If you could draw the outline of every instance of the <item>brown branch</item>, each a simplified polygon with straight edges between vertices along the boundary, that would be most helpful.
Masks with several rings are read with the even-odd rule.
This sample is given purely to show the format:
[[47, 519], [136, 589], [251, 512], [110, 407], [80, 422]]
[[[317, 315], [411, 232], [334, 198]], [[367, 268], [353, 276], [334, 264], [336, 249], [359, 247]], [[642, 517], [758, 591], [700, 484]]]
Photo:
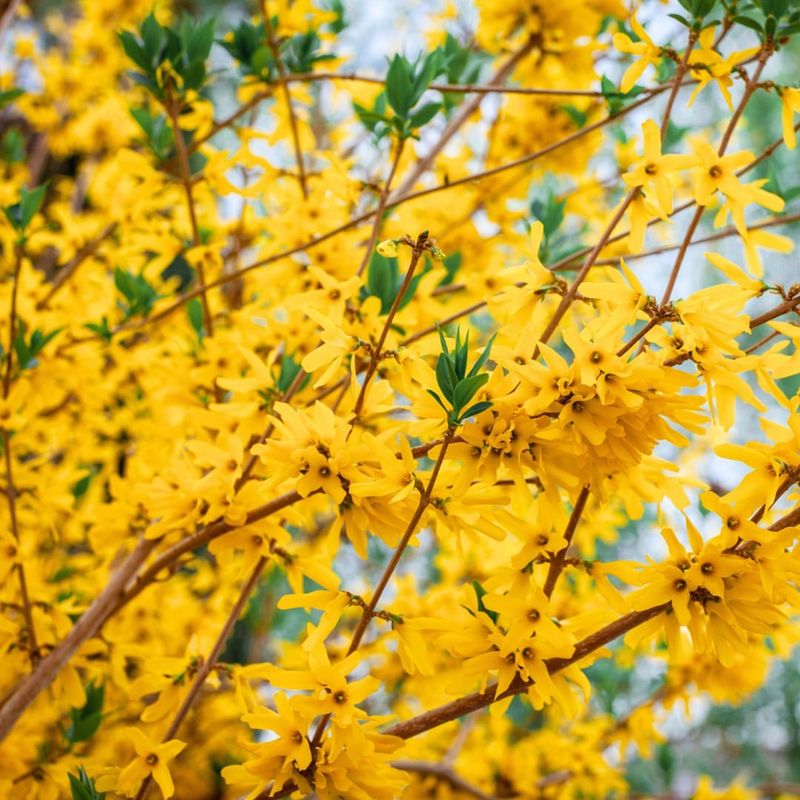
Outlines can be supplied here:
[[366, 399], [367, 392], [370, 382], [378, 367], [383, 349], [390, 327], [407, 291], [415, 272], [419, 261], [428, 244], [428, 231], [422, 231], [413, 246], [410, 264], [403, 281], [396, 295], [388, 313], [378, 340], [373, 350], [353, 411], [353, 421], [359, 417]]
[[37, 312], [46, 309], [54, 296], [70, 278], [74, 275], [78, 268], [86, 259], [95, 254], [98, 249], [106, 239], [113, 235], [119, 223], [113, 222], [105, 226], [99, 234], [81, 247], [69, 261], [57, 270], [48, 292], [36, 305]]
[[673, 106], [682, 84], [682, 80], [688, 68], [688, 60], [691, 52], [697, 40], [698, 35], [693, 29], [689, 35], [686, 49], [678, 65], [673, 82], [672, 89], [669, 95], [663, 116], [660, 130], [662, 139], [665, 135], [668, 127]]
[[[631, 104], [623, 109], [571, 134], [552, 144], [521, 158], [460, 179], [446, 182], [430, 188], [420, 190], [386, 201], [384, 211], [432, 194], [449, 190], [470, 182], [477, 181], [529, 164], [621, 118], [668, 89], [669, 84], [654, 90], [652, 94]], [[228, 273], [207, 284], [206, 289], [216, 288], [230, 281], [237, 280], [249, 272], [309, 250], [340, 234], [349, 230], [374, 217], [378, 213], [376, 209], [361, 214], [324, 233], [312, 238], [300, 245], [263, 258], [241, 268]], [[198, 288], [181, 295], [169, 306], [136, 323], [124, 323], [113, 329], [112, 335], [135, 331], [165, 319], [181, 308], [188, 301], [202, 294], [202, 290]], [[100, 338], [96, 333], [74, 339], [59, 348], [60, 353], [73, 346]], [[573, 260], [580, 254], [573, 254], [550, 268], [555, 269]], [[673, 212], [678, 212], [694, 205], [691, 201]], [[629, 235], [626, 233], [608, 240], [612, 242]]]
[[750, 319], [750, 324], [751, 330], [786, 313], [797, 309], [800, 304], [800, 295], [786, 300], [774, 308]]
[[[20, 277], [24, 252], [22, 241], [15, 243], [14, 252], [15, 256], [9, 315], [9, 333], [8, 348], [5, 354], [5, 370], [2, 389], [3, 400], [7, 400], [11, 387], [14, 356], [14, 344], [16, 337], [18, 315], [17, 307]], [[11, 437], [8, 429], [1, 427], [6, 477], [6, 493], [12, 534], [18, 548], [20, 540], [19, 524], [17, 516], [16, 499], [17, 494], [13, 476], [13, 468], [11, 452]], [[39, 652], [25, 570], [21, 558], [14, 569], [17, 573], [28, 639], [30, 661], [35, 665], [39, 658]]]
[[[496, 685], [489, 686], [484, 692], [477, 692], [460, 698], [396, 724], [385, 730], [386, 734], [406, 739], [414, 737], [445, 723], [492, 704], [498, 700], [525, 692], [530, 685], [517, 677], [506, 691], [496, 696]], [[642, 611], [631, 612], [607, 625], [579, 642], [572, 656], [568, 658], [548, 659], [546, 663], [550, 674], [554, 674], [577, 662], [631, 630], [657, 616], [669, 608], [668, 603]]]
[[[242, 612], [263, 571], [268, 559], [262, 556], [256, 564], [249, 578], [242, 588], [237, 600], [227, 618], [211, 650], [200, 666], [195, 676], [194, 681], [165, 734], [162, 741], [167, 742], [175, 737], [182, 723], [198, 696], [206, 680], [214, 668], [235, 624]], [[136, 800], [144, 800], [152, 784], [152, 775], [147, 775], [136, 796]]]
[[[758, 66], [751, 79], [747, 81], [743, 95], [726, 128], [717, 152], [720, 157], [724, 155], [739, 120], [752, 95], [758, 86], [758, 80], [763, 70], [770, 51], [764, 47], [759, 58]], [[661, 302], [662, 307], [669, 301], [691, 240], [703, 214], [706, 206], [698, 205], [686, 233], [670, 274]]]
[[[31, 663], [35, 665], [40, 657], [32, 611], [32, 605], [29, 594], [24, 566], [21, 560], [14, 566], [17, 573], [28, 642], [28, 647]], [[16, 508], [16, 488], [14, 484], [9, 432], [5, 428], [1, 429], [4, 454], [6, 477], [6, 494], [9, 510], [10, 522], [12, 535], [18, 549], [20, 538], [19, 527]]]
[[447, 765], [433, 762], [410, 760], [398, 760], [391, 763], [393, 767], [402, 771], [418, 773], [418, 774], [432, 776], [449, 784], [452, 788], [481, 800], [498, 800], [495, 796], [487, 793], [462, 777], [452, 768]]
[[[404, 533], [371, 596], [369, 603], [363, 608], [361, 617], [354, 631], [347, 653], [349, 656], [358, 649], [379, 602], [411, 539], [415, 534], [420, 521], [431, 500], [431, 495], [444, 461], [447, 450], [455, 431], [449, 427], [439, 453], [430, 477]], [[326, 714], [320, 719], [313, 736], [311, 744], [313, 751], [318, 747], [330, 716]]]
[[550, 563], [543, 590], [546, 596], [550, 598], [563, 569], [566, 557], [581, 517], [590, 495], [590, 490], [588, 486], [584, 486], [581, 490], [574, 506], [564, 533], [565, 545], [553, 558]]
[[102, 592], [81, 616], [64, 639], [46, 656], [37, 664], [35, 669], [21, 681], [7, 698], [0, 709], [0, 741], [4, 740], [22, 714], [43, 690], [49, 686], [63, 667], [82, 643], [96, 634], [109, 612], [115, 605], [126, 583], [146, 559], [157, 541], [142, 538], [109, 581]]
[[687, 229], [669, 276], [664, 292], [661, 299], [661, 306], [666, 305], [669, 301], [681, 268], [687, 251], [705, 209], [705, 206], [698, 205]]
[[[559, 323], [566, 313], [571, 304], [577, 295], [579, 287], [588, 274], [594, 263], [616, 227], [620, 222], [628, 207], [640, 189], [634, 188], [626, 196], [620, 205], [597, 242], [588, 255], [577, 275], [563, 296], [550, 321], [539, 339], [540, 344], [548, 341], [557, 328]], [[538, 353], [538, 343], [534, 351]]]
[[14, 349], [14, 342], [16, 337], [17, 319], [17, 307], [19, 288], [19, 279], [21, 271], [23, 255], [23, 245], [18, 242], [14, 248], [15, 260], [12, 281], [11, 299], [8, 323], [8, 348], [5, 354], [5, 369], [3, 381], [3, 399], [7, 399], [10, 391]]
[[[604, 98], [609, 96], [601, 91], [551, 88], [510, 86], [494, 84], [457, 84], [433, 82], [427, 88], [445, 93], [472, 94], [504, 94], [538, 96], [567, 97], [587, 97]], [[290, 82], [343, 81], [361, 82], [382, 85], [386, 82], [384, 78], [353, 73], [334, 73], [312, 72], [287, 75], [283, 80]], [[623, 96], [621, 92], [610, 96]]]
[[21, 3], [21, 0], [9, 0], [0, 17], [0, 38], [4, 35], [6, 30], [12, 22]]
[[[228, 524], [221, 520], [206, 526], [196, 533], [182, 540], [157, 557], [151, 564], [126, 587], [112, 613], [116, 613], [122, 607], [130, 602], [158, 577], [162, 571], [171, 567], [186, 553], [196, 550], [213, 540], [240, 527]], [[269, 502], [250, 511], [247, 515], [245, 525], [252, 524], [273, 514], [303, 499], [295, 490], [280, 496]], [[311, 494], [318, 494], [319, 489]]]
[[[800, 220], [800, 212], [781, 216], [770, 217], [748, 226], [748, 231], [764, 229], [793, 223]], [[679, 241], [671, 244], [646, 249], [637, 253], [627, 254], [624, 259], [629, 262], [677, 250], [683, 245]], [[693, 238], [689, 245], [694, 246], [728, 238], [739, 233], [735, 226], [731, 225], [716, 232], [700, 238]], [[595, 262], [595, 266], [618, 266], [620, 257], [614, 257], [605, 259], [599, 259]], [[560, 266], [551, 266], [551, 270], [567, 271], [574, 268], [571, 264]], [[656, 217], [655, 222], [662, 221]], [[438, 291], [434, 294], [440, 294], [444, 292]]]
[[253, 96], [228, 117], [213, 124], [209, 132], [195, 140], [189, 145], [188, 152], [190, 155], [197, 151], [201, 145], [223, 130], [232, 125], [244, 116], [262, 101], [273, 95], [272, 87]]
[[768, 530], [775, 532], [782, 530], [789, 527], [800, 525], [800, 506], [799, 506], [769, 526]]

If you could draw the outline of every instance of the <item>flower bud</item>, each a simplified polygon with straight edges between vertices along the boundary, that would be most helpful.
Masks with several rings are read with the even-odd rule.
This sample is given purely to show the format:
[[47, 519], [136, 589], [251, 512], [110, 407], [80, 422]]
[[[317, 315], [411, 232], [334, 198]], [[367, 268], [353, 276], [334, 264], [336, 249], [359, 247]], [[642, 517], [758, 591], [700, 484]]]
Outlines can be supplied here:
[[388, 258], [396, 257], [398, 252], [396, 240], [384, 240], [377, 245], [377, 251], [379, 255]]

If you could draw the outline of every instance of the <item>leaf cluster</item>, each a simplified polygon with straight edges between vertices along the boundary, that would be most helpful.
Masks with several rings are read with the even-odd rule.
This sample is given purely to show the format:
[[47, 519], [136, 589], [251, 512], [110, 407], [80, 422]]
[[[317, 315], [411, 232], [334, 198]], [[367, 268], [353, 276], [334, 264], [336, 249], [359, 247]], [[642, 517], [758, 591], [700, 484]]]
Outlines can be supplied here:
[[70, 747], [71, 746], [90, 739], [97, 731], [102, 721], [104, 698], [104, 685], [96, 686], [92, 680], [86, 687], [86, 702], [81, 708], [71, 708], [70, 713], [71, 724], [64, 730], [64, 735]]
[[106, 795], [96, 789], [93, 779], [89, 777], [82, 765], [78, 771], [77, 777], [71, 773], [68, 775], [70, 786], [72, 800], [104, 800]]
[[135, 274], [117, 267], [114, 272], [114, 282], [117, 289], [125, 299], [124, 303], [118, 300], [118, 306], [123, 313], [125, 321], [137, 316], [147, 317], [160, 296], [156, 290], [142, 274]]
[[61, 327], [46, 333], [36, 328], [28, 337], [27, 325], [21, 318], [18, 323], [17, 330], [13, 345], [20, 371], [36, 367], [38, 356], [44, 348], [64, 327]]
[[470, 48], [463, 46], [449, 33], [444, 44], [412, 61], [398, 53], [390, 60], [385, 82], [385, 90], [379, 94], [371, 109], [354, 102], [354, 109], [362, 124], [379, 139], [390, 133], [401, 139], [418, 138], [418, 130], [433, 119], [440, 109], [449, 110], [459, 103], [463, 95], [459, 93], [446, 93], [442, 101], [423, 102], [423, 96], [437, 77], [443, 77], [450, 83], [470, 83], [477, 80], [485, 59], [481, 54]]
[[[448, 426], [455, 427], [469, 417], [482, 412], [491, 407], [491, 401], [480, 401], [470, 405], [474, 395], [488, 382], [489, 374], [480, 372], [488, 359], [495, 336], [493, 335], [471, 368], [467, 370], [469, 346], [469, 331], [463, 342], [458, 328], [456, 333], [455, 348], [450, 352], [443, 331], [439, 329], [441, 352], [438, 358], [435, 371], [439, 390], [442, 396], [432, 389], [426, 390], [447, 413]], [[449, 408], [443, 401], [442, 397], [448, 402]]]
[[759, 36], [762, 42], [770, 44], [778, 50], [780, 41], [800, 31], [800, 8], [794, 0], [750, 0], [741, 7], [735, 6], [730, 10], [735, 11], [732, 21], [755, 31]]
[[[381, 315], [387, 314], [393, 305], [404, 279], [400, 269], [398, 259], [385, 257], [376, 252], [371, 257], [368, 269], [366, 286], [361, 289], [361, 300], [371, 296], [378, 297], [381, 302]], [[412, 299], [419, 283], [427, 270], [423, 270], [413, 276], [399, 304], [399, 310], [405, 307]]]
[[12, 205], [3, 207], [3, 212], [8, 220], [19, 235], [20, 241], [24, 241], [27, 229], [33, 218], [40, 209], [44, 199], [47, 188], [46, 183], [31, 189], [23, 186], [20, 190], [19, 200]]
[[[237, 61], [240, 72], [245, 76], [251, 76], [268, 83], [273, 82], [279, 75], [277, 63], [272, 49], [269, 45], [266, 29], [263, 21], [256, 24], [243, 20], [226, 39], [218, 41], [220, 45]], [[285, 38], [278, 45], [278, 51], [282, 62], [287, 71], [292, 74], [301, 74], [312, 72], [316, 64], [334, 59], [334, 54], [321, 52], [322, 42], [316, 31], [310, 28], [308, 31]], [[273, 28], [277, 28], [277, 17], [273, 22]]]
[[138, 36], [130, 31], [120, 31], [118, 36], [126, 54], [140, 70], [132, 72], [133, 79], [143, 85], [159, 100], [164, 101], [171, 92], [182, 98], [190, 91], [200, 92], [206, 82], [208, 76], [206, 65], [214, 40], [215, 22], [212, 18], [203, 23], [184, 15], [176, 27], [162, 26], [151, 12], [141, 24]]

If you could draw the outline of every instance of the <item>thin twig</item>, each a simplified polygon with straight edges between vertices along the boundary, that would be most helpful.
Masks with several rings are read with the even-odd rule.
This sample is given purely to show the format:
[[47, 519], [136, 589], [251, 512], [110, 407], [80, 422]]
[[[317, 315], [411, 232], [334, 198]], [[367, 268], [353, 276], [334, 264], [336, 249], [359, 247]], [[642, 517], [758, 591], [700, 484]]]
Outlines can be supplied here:
[[[244, 585], [219, 634], [207, 657], [202, 662], [195, 676], [194, 681], [165, 734], [162, 741], [167, 742], [175, 737], [182, 723], [198, 696], [206, 680], [214, 668], [230, 635], [262, 573], [268, 559], [262, 556], [256, 564], [250, 576]], [[136, 800], [144, 800], [152, 784], [152, 775], [147, 775], [136, 796]]]
[[308, 190], [303, 155], [299, 135], [297, 118], [294, 109], [287, 79], [288, 72], [281, 56], [279, 43], [276, 38], [267, 6], [267, 0], [259, 0], [265, 29], [268, 46], [272, 53], [281, 79], [281, 84], [288, 111], [291, 132], [299, 176], [299, 181], [304, 199], [308, 197]]
[[[189, 159], [178, 116], [178, 104], [170, 95], [166, 102], [166, 108], [170, 119], [173, 132], [173, 137], [178, 158], [181, 180], [184, 189], [192, 231], [193, 245], [197, 248], [201, 243], [201, 238], [196, 213], [192, 187], [192, 180]], [[213, 335], [213, 321], [207, 294], [207, 283], [202, 259], [197, 260], [198, 290], [202, 305], [205, 329], [208, 336]]]
[[82, 246], [64, 266], [57, 269], [49, 290], [45, 297], [37, 302], [36, 309], [40, 311], [46, 309], [54, 296], [76, 272], [78, 268], [86, 259], [95, 254], [98, 249], [106, 239], [113, 235], [117, 228], [117, 222], [112, 222], [105, 226], [98, 235]]
[[[9, 316], [8, 348], [5, 354], [5, 371], [2, 390], [3, 399], [7, 400], [10, 394], [18, 316], [17, 308], [20, 278], [24, 251], [22, 242], [17, 242], [14, 249], [15, 257]], [[6, 495], [10, 514], [11, 531], [17, 547], [19, 547], [20, 535], [16, 504], [17, 494], [13, 476], [13, 468], [11, 452], [11, 437], [7, 428], [1, 427], [6, 476]], [[25, 571], [20, 552], [20, 560], [14, 569], [17, 573], [28, 639], [30, 660], [35, 666], [40, 656]]]
[[495, 796], [487, 793], [461, 776], [450, 766], [433, 762], [410, 760], [398, 760], [392, 762], [392, 766], [397, 769], [408, 772], [412, 772], [422, 775], [432, 776], [447, 783], [459, 792], [465, 793], [479, 800], [499, 800]]
[[[432, 492], [445, 458], [446, 453], [454, 435], [454, 430], [449, 428], [446, 434], [430, 477], [404, 533], [372, 594], [369, 603], [363, 608], [361, 617], [354, 631], [347, 653], [349, 655], [357, 651], [379, 602], [411, 539], [415, 534], [420, 521], [431, 500]], [[326, 714], [319, 720], [311, 743], [313, 751], [319, 746], [330, 715]]]
[[142, 538], [107, 584], [99, 596], [81, 616], [64, 639], [36, 665], [35, 669], [20, 682], [0, 708], [0, 741], [4, 740], [25, 710], [41, 692], [49, 686], [63, 667], [82, 643], [97, 633], [127, 582], [146, 559], [157, 541]]
[[421, 256], [425, 249], [428, 242], [428, 232], [424, 231], [418, 237], [412, 249], [412, 255], [409, 267], [388, 313], [378, 340], [373, 350], [353, 411], [353, 420], [358, 418], [364, 405], [369, 384], [380, 362], [383, 347], [394, 318], [401, 304], [410, 284]]
[[356, 274], [359, 276], [363, 274], [371, 258], [377, 239], [391, 189], [392, 182], [396, 174], [405, 145], [405, 139], [399, 139], [396, 145], [395, 152], [391, 165], [389, 174], [379, 197], [379, 201], [375, 213], [374, 221], [363, 258]]
[[549, 598], [551, 597], [560, 575], [563, 570], [565, 560], [582, 514], [590, 495], [590, 490], [588, 486], [584, 486], [581, 490], [574, 506], [564, 533], [565, 546], [551, 559], [543, 590], [545, 595]]

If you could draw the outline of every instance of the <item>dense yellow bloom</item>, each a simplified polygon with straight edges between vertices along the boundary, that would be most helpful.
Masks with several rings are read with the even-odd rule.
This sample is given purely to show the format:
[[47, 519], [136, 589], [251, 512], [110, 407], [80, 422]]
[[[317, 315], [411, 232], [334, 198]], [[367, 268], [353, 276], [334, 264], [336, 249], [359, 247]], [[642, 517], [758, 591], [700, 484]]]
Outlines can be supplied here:
[[[72, 4], [11, 3], [1, 23], [9, 40], [0, 85], [0, 643], [0, 798], [34, 800], [121, 796], [199, 798], [317, 797], [321, 800], [459, 800], [463, 797], [626, 797], [653, 772], [632, 758], [668, 765], [675, 726], [710, 705], [791, 693], [777, 683], [800, 638], [800, 325], [800, 291], [790, 259], [798, 191], [786, 148], [794, 148], [798, 90], [777, 82], [793, 69], [793, 9], [754, 22], [696, 1], [683, 21], [659, 2], [475, 0], [436, 16], [408, 3], [376, 4], [366, 25], [349, 25], [350, 3], [276, 0], [206, 20], [195, 4], [75, 0]], [[680, 778], [699, 800], [748, 800], [749, 784], [699, 778], [687, 761]], [[385, 66], [369, 56], [390, 30], [401, 45]], [[645, 795], [677, 792], [665, 783], [636, 788]], [[709, 83], [718, 85], [725, 103], [710, 103]]]

